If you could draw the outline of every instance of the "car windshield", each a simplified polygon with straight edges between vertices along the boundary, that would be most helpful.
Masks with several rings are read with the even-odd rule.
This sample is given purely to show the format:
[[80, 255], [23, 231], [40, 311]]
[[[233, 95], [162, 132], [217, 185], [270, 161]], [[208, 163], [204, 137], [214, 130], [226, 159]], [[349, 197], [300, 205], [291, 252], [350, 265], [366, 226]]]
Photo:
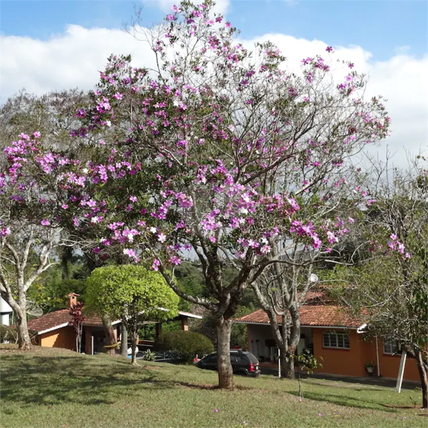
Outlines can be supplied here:
[[258, 360], [257, 359], [254, 355], [250, 353], [246, 353], [245, 356], [249, 359], [251, 363], [256, 364], [258, 364]]

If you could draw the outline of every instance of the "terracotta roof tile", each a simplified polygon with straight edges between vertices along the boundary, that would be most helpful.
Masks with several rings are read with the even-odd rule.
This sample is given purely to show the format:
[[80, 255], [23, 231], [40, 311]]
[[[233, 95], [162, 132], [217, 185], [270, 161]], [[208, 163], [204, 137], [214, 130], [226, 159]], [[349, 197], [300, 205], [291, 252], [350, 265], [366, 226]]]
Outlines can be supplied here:
[[[69, 309], [64, 309], [49, 313], [48, 313], [38, 318], [34, 319], [28, 321], [28, 326], [29, 330], [37, 332], [48, 330], [70, 322], [72, 320], [72, 316], [69, 313]], [[103, 326], [102, 321], [100, 317], [96, 315], [87, 315], [83, 323], [84, 326]], [[199, 316], [191, 313], [179, 311], [179, 316], [185, 316], [195, 318], [199, 318]]]
[[[362, 323], [362, 321], [358, 319], [350, 317], [341, 307], [330, 305], [304, 305], [299, 308], [300, 316], [300, 321], [302, 326], [329, 326], [358, 328]], [[237, 319], [235, 321], [243, 323], [252, 323], [269, 324], [269, 320], [267, 314], [261, 309]], [[276, 316], [279, 323], [281, 322], [281, 316]]]
[[[38, 318], [34, 319], [28, 321], [28, 326], [29, 330], [38, 332], [47, 330], [52, 329], [65, 323], [70, 322], [72, 318], [70, 314], [68, 309], [64, 309], [49, 313], [48, 313]], [[82, 325], [91, 326], [102, 326], [102, 319], [98, 316], [87, 316]]]

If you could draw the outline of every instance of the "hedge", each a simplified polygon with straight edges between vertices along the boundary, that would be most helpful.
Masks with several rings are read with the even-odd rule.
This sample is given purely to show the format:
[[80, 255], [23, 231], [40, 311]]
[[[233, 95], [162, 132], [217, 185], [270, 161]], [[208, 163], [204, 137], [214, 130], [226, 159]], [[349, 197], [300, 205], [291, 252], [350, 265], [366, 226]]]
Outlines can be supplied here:
[[164, 332], [155, 340], [153, 350], [160, 352], [170, 352], [176, 362], [186, 363], [191, 364], [196, 355], [202, 356], [214, 351], [213, 343], [205, 336], [199, 333], [179, 330], [177, 331]]

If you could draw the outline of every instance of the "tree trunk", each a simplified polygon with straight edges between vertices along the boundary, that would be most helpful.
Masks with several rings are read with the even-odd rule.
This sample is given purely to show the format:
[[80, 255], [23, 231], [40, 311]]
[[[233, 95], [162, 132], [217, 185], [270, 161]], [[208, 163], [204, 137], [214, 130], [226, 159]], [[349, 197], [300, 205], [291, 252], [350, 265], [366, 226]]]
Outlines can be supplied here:
[[230, 359], [230, 340], [232, 323], [232, 319], [226, 319], [222, 316], [217, 319], [216, 325], [217, 331], [217, 362], [218, 370], [219, 388], [233, 390], [234, 387], [233, 372]]
[[[295, 362], [296, 352], [300, 339], [300, 318], [298, 306], [295, 302], [290, 307], [289, 311], [291, 320], [291, 326], [289, 331], [288, 344], [288, 350], [287, 354], [288, 360], [287, 369], [287, 373], [286, 377], [290, 379], [295, 379]], [[283, 340], [286, 342], [286, 338], [284, 336]]]
[[121, 353], [123, 357], [127, 358], [128, 352], [127, 354], [128, 344], [128, 333], [123, 321], [122, 320], [121, 331]]
[[[103, 316], [102, 319], [103, 324], [105, 328], [105, 336], [107, 340], [107, 344], [109, 345], [113, 345], [116, 343], [116, 339], [115, 339], [112, 325], [111, 320], [109, 317]], [[115, 355], [116, 351], [116, 348], [108, 348], [108, 351], [107, 351], [109, 355]]]
[[417, 365], [420, 377], [421, 382], [422, 396], [422, 408], [428, 408], [428, 380], [427, 365], [424, 360], [423, 357], [422, 353], [418, 348], [415, 352], [417, 361]]
[[31, 340], [29, 334], [26, 315], [25, 310], [25, 304], [24, 306], [24, 310], [21, 309], [19, 312], [14, 311], [16, 316], [17, 322], [18, 344], [20, 350], [31, 350]]
[[284, 349], [280, 349], [281, 369], [281, 378], [294, 379], [295, 379], [295, 371], [294, 356], [291, 356], [290, 352], [288, 352]]
[[132, 332], [131, 337], [132, 335], [132, 360], [131, 364], [134, 365], [138, 365], [136, 357], [136, 353], [138, 337], [138, 332], [134, 331], [136, 332]]

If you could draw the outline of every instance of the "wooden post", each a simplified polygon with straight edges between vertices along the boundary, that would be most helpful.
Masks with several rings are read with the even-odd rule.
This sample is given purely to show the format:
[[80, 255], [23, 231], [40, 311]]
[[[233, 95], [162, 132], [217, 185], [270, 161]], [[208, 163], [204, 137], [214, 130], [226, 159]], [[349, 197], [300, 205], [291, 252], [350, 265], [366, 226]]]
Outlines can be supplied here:
[[188, 326], [188, 317], [181, 317], [181, 329], [184, 331], [188, 331], [189, 327]]
[[157, 338], [158, 337], [162, 334], [162, 324], [160, 323], [156, 323], [156, 333], [155, 337]]
[[396, 387], [398, 393], [402, 392], [401, 391], [402, 384], [404, 373], [405, 366], [407, 354], [405, 350], [403, 348], [402, 352], [399, 370]]

